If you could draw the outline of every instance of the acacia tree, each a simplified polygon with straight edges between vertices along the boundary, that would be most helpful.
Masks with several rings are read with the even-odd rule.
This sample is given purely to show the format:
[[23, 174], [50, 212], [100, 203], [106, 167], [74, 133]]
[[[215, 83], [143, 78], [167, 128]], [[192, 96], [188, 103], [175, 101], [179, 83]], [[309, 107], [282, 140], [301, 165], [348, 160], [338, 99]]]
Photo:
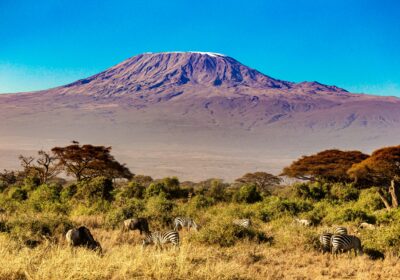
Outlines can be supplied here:
[[21, 165], [24, 169], [23, 172], [25, 176], [29, 176], [38, 177], [40, 184], [46, 183], [51, 179], [58, 175], [60, 173], [60, 169], [56, 162], [56, 157], [45, 151], [41, 150], [38, 153], [38, 157], [35, 161], [35, 158], [30, 156], [31, 157], [27, 157], [20, 155], [19, 157]]
[[87, 145], [80, 145], [76, 141], [74, 144], [64, 147], [55, 147], [51, 150], [57, 158], [58, 164], [67, 174], [75, 177], [77, 181], [89, 180], [95, 177], [102, 176], [112, 179], [117, 178], [123, 178], [130, 179], [134, 176], [125, 165], [118, 163], [110, 153], [112, 148], [110, 147]]
[[348, 182], [352, 180], [347, 173], [347, 171], [353, 164], [358, 163], [369, 157], [369, 156], [359, 151], [343, 151], [335, 149], [330, 150], [326, 150], [310, 156], [304, 156], [294, 162], [289, 166], [283, 169], [283, 171], [281, 175], [304, 180], [334, 182]]
[[246, 184], [252, 184], [256, 186], [259, 192], [268, 193], [270, 188], [274, 186], [279, 185], [282, 180], [282, 179], [277, 176], [264, 172], [255, 172], [253, 173], [248, 173], [239, 178], [235, 180], [237, 183]]
[[379, 149], [373, 152], [371, 156], [359, 163], [353, 165], [348, 171], [349, 176], [352, 178], [357, 185], [372, 186], [378, 186], [378, 194], [388, 210], [399, 207], [399, 191], [398, 184], [400, 180], [400, 144], [399, 146], [387, 147]]

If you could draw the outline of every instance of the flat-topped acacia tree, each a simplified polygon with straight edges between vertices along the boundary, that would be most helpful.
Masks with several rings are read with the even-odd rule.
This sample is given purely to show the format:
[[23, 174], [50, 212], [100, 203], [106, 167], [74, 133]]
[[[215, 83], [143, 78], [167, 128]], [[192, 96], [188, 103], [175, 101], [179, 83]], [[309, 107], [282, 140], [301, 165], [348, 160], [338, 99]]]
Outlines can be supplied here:
[[327, 150], [309, 156], [304, 156], [294, 162], [289, 166], [284, 169], [281, 175], [303, 180], [331, 182], [350, 182], [351, 180], [347, 172], [347, 171], [352, 165], [360, 162], [368, 158], [368, 156], [359, 151], [343, 151], [335, 149]]
[[65, 147], [55, 147], [51, 150], [58, 160], [58, 165], [65, 171], [67, 175], [71, 175], [75, 177], [77, 181], [89, 180], [95, 177], [102, 176], [112, 179], [117, 178], [123, 178], [130, 179], [134, 176], [124, 164], [120, 164], [110, 153], [111, 151], [111, 147], [99, 146], [89, 145], [91, 144], [80, 145], [76, 142], [73, 142], [73, 144]]
[[388, 210], [394, 208], [398, 208], [400, 203], [399, 198], [400, 192], [398, 186], [400, 179], [400, 145], [398, 146], [386, 147], [374, 151], [370, 157], [359, 163], [353, 165], [348, 171], [349, 176], [354, 180], [356, 184], [366, 187], [373, 186], [378, 186], [378, 194]]
[[271, 188], [281, 183], [282, 179], [277, 176], [270, 174], [266, 172], [255, 172], [253, 173], [247, 173], [241, 177], [235, 180], [235, 182], [242, 184], [254, 184], [257, 188], [259, 192], [264, 193], [269, 193]]

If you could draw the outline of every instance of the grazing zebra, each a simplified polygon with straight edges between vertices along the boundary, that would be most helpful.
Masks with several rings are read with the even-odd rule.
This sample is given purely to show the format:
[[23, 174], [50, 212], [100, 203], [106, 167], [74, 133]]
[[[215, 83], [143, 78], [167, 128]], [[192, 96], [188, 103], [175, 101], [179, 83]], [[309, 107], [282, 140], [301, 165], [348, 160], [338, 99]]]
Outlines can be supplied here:
[[326, 252], [330, 252], [331, 250], [331, 238], [333, 234], [331, 233], [324, 233], [319, 236], [319, 240], [321, 244], [322, 248], [322, 252], [325, 254]]
[[354, 250], [356, 257], [358, 251], [359, 255], [363, 255], [363, 252], [360, 239], [358, 237], [351, 235], [332, 235], [331, 239], [332, 249], [332, 254], [336, 255], [340, 252], [344, 252]]
[[144, 247], [150, 244], [154, 244], [157, 248], [158, 247], [162, 248], [162, 245], [166, 243], [171, 243], [176, 247], [180, 246], [179, 245], [179, 234], [177, 231], [173, 230], [167, 230], [169, 231], [159, 232], [160, 231], [146, 233], [146, 237], [143, 241], [142, 246]]
[[250, 219], [236, 219], [231, 222], [235, 225], [246, 228], [249, 228], [251, 225], [252, 224]]
[[338, 226], [339, 227], [335, 227], [334, 230], [334, 234], [337, 235], [347, 235], [348, 233], [347, 229], [346, 227]]
[[200, 228], [200, 227], [194, 220], [190, 218], [176, 217], [174, 220], [174, 229], [175, 231], [179, 231], [180, 228], [187, 228], [188, 232], [190, 229], [190, 228], [194, 228], [197, 232]]

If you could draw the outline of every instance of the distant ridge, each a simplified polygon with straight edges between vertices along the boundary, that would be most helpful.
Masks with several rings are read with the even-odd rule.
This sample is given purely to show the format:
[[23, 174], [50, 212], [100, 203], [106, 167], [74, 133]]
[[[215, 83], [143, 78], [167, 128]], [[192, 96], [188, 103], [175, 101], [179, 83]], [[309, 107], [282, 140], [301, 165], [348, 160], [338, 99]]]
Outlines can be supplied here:
[[[0, 148], [14, 150], [49, 147], [55, 144], [68, 142], [72, 139], [114, 146], [126, 159], [127, 163], [137, 168], [144, 166], [143, 172], [171, 175], [188, 174], [187, 178], [200, 178], [216, 176], [231, 178], [251, 169], [270, 168], [279, 171], [284, 161], [325, 148], [343, 148], [360, 149], [366, 152], [383, 146], [400, 142], [400, 102], [398, 98], [355, 94], [333, 85], [325, 85], [318, 82], [306, 82], [296, 83], [273, 78], [247, 66], [226, 55], [208, 52], [162, 52], [141, 54], [130, 58], [100, 73], [57, 88], [35, 92], [0, 95], [0, 117], [5, 121], [0, 123]], [[170, 157], [175, 157], [177, 152], [180, 156], [173, 160], [175, 167], [169, 170]], [[136, 158], [145, 150], [141, 161]]]

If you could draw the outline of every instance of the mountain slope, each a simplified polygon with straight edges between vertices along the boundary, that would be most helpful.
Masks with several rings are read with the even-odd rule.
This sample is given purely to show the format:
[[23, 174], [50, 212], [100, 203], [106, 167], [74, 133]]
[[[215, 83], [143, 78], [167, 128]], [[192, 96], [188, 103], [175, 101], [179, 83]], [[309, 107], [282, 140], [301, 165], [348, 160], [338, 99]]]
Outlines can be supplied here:
[[302, 154], [333, 147], [362, 149], [367, 152], [382, 145], [397, 144], [400, 139], [400, 102], [398, 98], [352, 94], [343, 89], [314, 82], [293, 83], [272, 78], [246, 66], [231, 58], [220, 54], [193, 52], [170, 52], [138, 55], [94, 76], [63, 86], [43, 91], [27, 93], [0, 95], [0, 148], [7, 152], [7, 156], [0, 155], [0, 168], [6, 167], [5, 162], [16, 161], [9, 157], [11, 151], [32, 150], [64, 144], [73, 139], [94, 143], [111, 145], [135, 172], [145, 172], [155, 176], [174, 175], [197, 179], [215, 176], [231, 179], [247, 171], [265, 169], [277, 172], [285, 164]]

